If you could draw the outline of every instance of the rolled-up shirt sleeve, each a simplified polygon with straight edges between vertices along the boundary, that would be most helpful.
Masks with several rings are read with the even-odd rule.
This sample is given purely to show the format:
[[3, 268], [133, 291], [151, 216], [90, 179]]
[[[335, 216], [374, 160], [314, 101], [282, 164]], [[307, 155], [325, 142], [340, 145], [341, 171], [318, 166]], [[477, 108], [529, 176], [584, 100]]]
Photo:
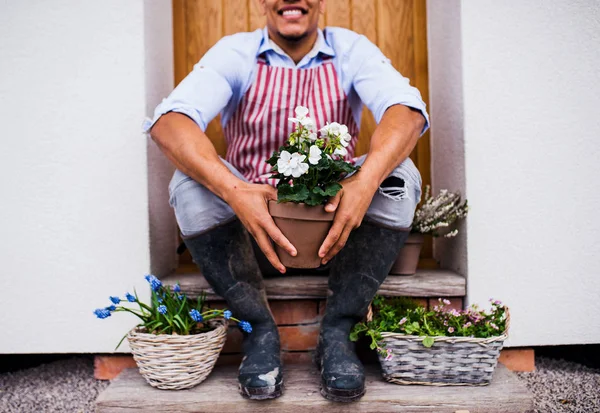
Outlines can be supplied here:
[[379, 48], [363, 36], [360, 36], [349, 51], [346, 61], [347, 67], [352, 72], [353, 86], [363, 103], [370, 109], [379, 124], [385, 111], [392, 105], [401, 104], [415, 109], [421, 112], [426, 122], [421, 135], [429, 128], [429, 118], [425, 104], [418, 89], [410, 85], [409, 79], [401, 75], [393, 66], [388, 58], [381, 52]]
[[168, 97], [164, 99], [156, 108], [152, 119], [147, 119], [143, 125], [143, 131], [148, 132], [161, 116], [170, 112], [182, 113], [190, 118], [204, 131], [211, 120], [227, 105], [239, 83], [238, 69], [240, 65], [236, 61], [236, 56], [227, 43], [227, 38], [224, 38], [211, 48], [194, 67], [191, 73], [187, 75], [171, 93]]

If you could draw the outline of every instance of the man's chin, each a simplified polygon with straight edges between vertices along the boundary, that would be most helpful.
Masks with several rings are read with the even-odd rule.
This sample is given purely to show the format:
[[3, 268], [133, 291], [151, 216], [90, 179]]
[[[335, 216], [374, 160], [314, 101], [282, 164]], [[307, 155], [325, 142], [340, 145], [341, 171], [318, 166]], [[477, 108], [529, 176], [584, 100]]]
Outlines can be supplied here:
[[283, 34], [280, 30], [278, 33], [280, 37], [289, 42], [296, 42], [300, 41], [306, 37], [307, 37], [308, 33], [307, 32], [295, 33], [294, 32], [288, 33], [283, 32]]

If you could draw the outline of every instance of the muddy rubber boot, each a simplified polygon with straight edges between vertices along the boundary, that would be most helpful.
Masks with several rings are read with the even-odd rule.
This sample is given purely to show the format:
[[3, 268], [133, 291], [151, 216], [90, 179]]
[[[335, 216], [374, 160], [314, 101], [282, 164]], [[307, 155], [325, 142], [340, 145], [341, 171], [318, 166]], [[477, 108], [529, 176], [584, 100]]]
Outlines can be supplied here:
[[387, 275], [409, 233], [379, 227], [369, 222], [363, 222], [360, 227], [352, 231], [345, 246], [337, 255], [332, 263], [329, 279], [329, 295], [319, 337], [315, 360], [321, 372], [321, 394], [329, 400], [341, 402], [351, 402], [360, 399], [365, 393], [365, 379], [364, 368], [355, 351], [355, 344], [349, 340], [350, 331], [357, 322], [361, 321], [366, 314], [369, 304]]
[[183, 240], [203, 275], [216, 293], [225, 299], [228, 307], [235, 317], [250, 322], [252, 329], [250, 333], [244, 332], [243, 347], [244, 357], [239, 369], [239, 392], [246, 398], [258, 400], [276, 398], [283, 394], [283, 379], [280, 355], [280, 342], [277, 328], [268, 305], [262, 277], [253, 250], [249, 234], [237, 219], [198, 235]]

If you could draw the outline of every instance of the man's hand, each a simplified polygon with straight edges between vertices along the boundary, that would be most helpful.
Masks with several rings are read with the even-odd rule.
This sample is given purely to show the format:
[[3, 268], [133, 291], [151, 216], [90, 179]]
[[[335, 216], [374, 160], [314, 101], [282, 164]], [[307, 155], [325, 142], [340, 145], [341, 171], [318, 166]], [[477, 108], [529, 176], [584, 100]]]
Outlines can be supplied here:
[[326, 212], [332, 212], [336, 211], [333, 224], [319, 251], [319, 256], [322, 257], [322, 264], [326, 264], [330, 260], [343, 248], [351, 231], [359, 226], [370, 205], [373, 196], [377, 189], [373, 180], [360, 176], [360, 171], [341, 182], [343, 188], [332, 198], [325, 207]]
[[228, 195], [225, 200], [233, 210], [244, 226], [255, 239], [257, 243], [271, 264], [283, 274], [286, 270], [277, 256], [271, 243], [270, 239], [287, 251], [290, 255], [295, 256], [297, 253], [295, 248], [277, 227], [268, 211], [268, 200], [277, 200], [277, 192], [271, 185], [253, 184], [243, 182], [232, 190]]

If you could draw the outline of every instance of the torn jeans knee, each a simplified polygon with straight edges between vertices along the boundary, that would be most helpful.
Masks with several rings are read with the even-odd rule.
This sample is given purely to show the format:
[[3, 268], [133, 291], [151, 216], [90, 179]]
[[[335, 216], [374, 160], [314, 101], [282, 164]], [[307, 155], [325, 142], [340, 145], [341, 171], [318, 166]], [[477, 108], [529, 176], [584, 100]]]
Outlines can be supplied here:
[[[383, 181], [374, 196], [365, 217], [367, 220], [388, 228], [405, 231], [410, 229], [414, 215], [415, 209], [421, 198], [421, 186], [422, 180], [419, 172], [411, 159], [407, 158]], [[365, 161], [365, 156], [357, 159], [356, 163], [361, 164]]]
[[406, 185], [404, 179], [399, 177], [391, 176], [384, 180], [378, 189], [378, 192], [382, 195], [392, 200], [398, 201], [407, 198], [407, 190]]

